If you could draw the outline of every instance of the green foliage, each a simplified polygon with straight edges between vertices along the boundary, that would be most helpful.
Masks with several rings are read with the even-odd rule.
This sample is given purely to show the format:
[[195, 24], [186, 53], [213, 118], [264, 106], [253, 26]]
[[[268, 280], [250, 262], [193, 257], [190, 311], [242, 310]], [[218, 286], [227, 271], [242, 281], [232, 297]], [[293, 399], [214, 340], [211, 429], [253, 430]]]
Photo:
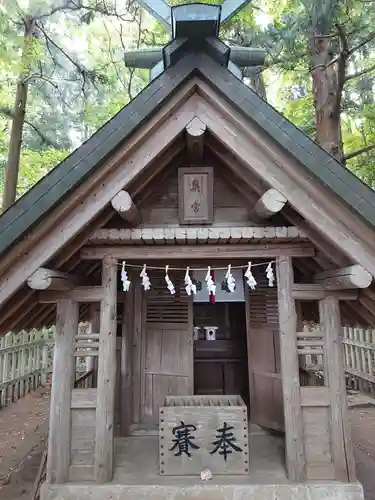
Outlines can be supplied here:
[[21, 196], [43, 177], [54, 167], [64, 159], [69, 153], [68, 151], [63, 151], [49, 148], [41, 151], [23, 150], [20, 163], [20, 172], [18, 186], [18, 196]]
[[[58, 3], [47, 0], [19, 1], [16, 10], [14, 0], [3, 0], [0, 6], [0, 197], [2, 190], [17, 80], [26, 80], [28, 85], [26, 122], [24, 128], [18, 191], [18, 195], [22, 194], [71, 151], [77, 147], [116, 113], [147, 84], [144, 72], [128, 70], [123, 61], [123, 52], [132, 47], [136, 47], [147, 38], [147, 31], [150, 21], [131, 0], [108, 0], [104, 3], [96, 0], [86, 0], [79, 2], [62, 1]], [[25, 23], [33, 17], [34, 23], [31, 36], [25, 37]]]

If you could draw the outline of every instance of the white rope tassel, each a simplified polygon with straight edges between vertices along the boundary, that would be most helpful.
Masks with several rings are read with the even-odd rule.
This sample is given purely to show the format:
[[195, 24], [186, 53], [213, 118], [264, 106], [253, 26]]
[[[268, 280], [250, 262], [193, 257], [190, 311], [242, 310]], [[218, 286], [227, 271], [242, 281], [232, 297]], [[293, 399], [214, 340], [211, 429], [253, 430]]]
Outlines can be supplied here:
[[125, 268], [126, 263], [124, 260], [122, 263], [121, 278], [123, 286], [123, 291], [128, 292], [131, 284], [131, 282], [128, 278], [127, 272]]
[[185, 284], [185, 289], [188, 296], [189, 296], [193, 293], [194, 296], [197, 292], [197, 289], [195, 283], [194, 285], [190, 276], [190, 269], [191, 268], [187, 267], [185, 276], [184, 280]]
[[167, 286], [168, 289], [173, 296], [175, 293], [175, 288], [168, 274], [168, 270], [169, 266], [167, 264], [165, 271], [165, 279]]
[[225, 278], [227, 282], [228, 290], [232, 293], [234, 292], [236, 287], [235, 280], [231, 272], [231, 265], [228, 265], [228, 269], [226, 273]]
[[214, 296], [215, 296], [216, 290], [216, 286], [213, 280], [212, 279], [211, 272], [211, 268], [209, 265], [205, 280], [208, 292]]
[[146, 291], [150, 290], [151, 286], [151, 283], [146, 271], [146, 264], [144, 264], [144, 266], [140, 274], [140, 276], [142, 279], [142, 283], [141, 283], [145, 291]]
[[267, 267], [266, 270], [266, 276], [268, 280], [268, 283], [269, 287], [273, 287], [274, 285], [275, 278], [272, 266], [272, 262], [270, 262]]
[[251, 268], [252, 265], [250, 261], [248, 264], [248, 267], [245, 273], [245, 277], [247, 278], [247, 283], [249, 287], [253, 290], [256, 288], [257, 282], [252, 273]]

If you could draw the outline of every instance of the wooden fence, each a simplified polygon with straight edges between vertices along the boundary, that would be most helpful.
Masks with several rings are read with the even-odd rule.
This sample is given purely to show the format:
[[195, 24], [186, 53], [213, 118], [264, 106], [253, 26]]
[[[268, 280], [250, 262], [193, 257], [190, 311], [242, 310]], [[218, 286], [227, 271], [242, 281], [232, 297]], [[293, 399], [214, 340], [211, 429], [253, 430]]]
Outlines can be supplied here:
[[0, 408], [7, 406], [10, 402], [15, 401], [40, 385], [47, 382], [48, 376], [52, 369], [52, 352], [54, 341], [52, 330], [31, 331], [30, 333], [22, 332], [16, 335], [10, 333], [0, 339]]
[[[10, 402], [15, 401], [40, 385], [46, 383], [52, 370], [52, 364], [54, 340], [54, 329], [26, 332], [15, 335], [11, 333], [0, 339], [0, 408], [7, 406]], [[375, 330], [358, 328], [343, 327], [343, 343], [345, 367], [348, 387], [375, 396]], [[308, 353], [300, 352], [300, 367], [302, 371], [301, 385], [321, 385], [322, 381], [317, 379], [312, 380], [311, 373], [318, 373], [323, 370], [323, 357], [317, 344], [317, 350]], [[76, 356], [76, 387], [91, 387], [93, 382], [94, 374], [92, 357]], [[311, 344], [311, 338], [316, 343], [321, 340], [322, 335], [319, 329], [319, 324], [300, 333], [298, 341]], [[79, 335], [90, 333], [87, 324], [81, 324]]]
[[[0, 409], [17, 400], [40, 385], [46, 384], [49, 376], [52, 372], [54, 340], [54, 328], [22, 333], [16, 334], [10, 333], [0, 339]], [[91, 387], [94, 379], [93, 358], [86, 356], [83, 348], [81, 356], [76, 354], [75, 387]], [[89, 333], [88, 324], [82, 323], [79, 328], [79, 335]]]
[[345, 367], [347, 376], [347, 384], [349, 388], [370, 394], [375, 398], [375, 330], [358, 328], [343, 327], [343, 336]]

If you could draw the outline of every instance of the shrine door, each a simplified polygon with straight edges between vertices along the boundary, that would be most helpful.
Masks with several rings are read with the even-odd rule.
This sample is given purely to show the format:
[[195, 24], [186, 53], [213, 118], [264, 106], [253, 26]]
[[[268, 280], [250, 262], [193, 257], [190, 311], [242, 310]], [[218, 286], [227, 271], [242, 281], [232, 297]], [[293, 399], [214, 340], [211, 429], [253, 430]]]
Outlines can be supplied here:
[[177, 292], [173, 296], [166, 287], [164, 273], [155, 273], [151, 276], [152, 288], [146, 295], [146, 318], [142, 351], [141, 384], [141, 419], [144, 424], [157, 424], [159, 417], [159, 406], [164, 404], [165, 397], [169, 395], [184, 395], [193, 394], [193, 337], [192, 314], [192, 299], [185, 294], [183, 276], [169, 274]]
[[280, 357], [277, 287], [269, 287], [263, 275], [254, 272], [258, 284], [255, 290], [249, 291], [246, 300], [247, 334], [249, 369], [250, 401], [250, 418], [252, 423], [271, 429], [283, 431], [284, 427], [282, 383], [280, 369]]

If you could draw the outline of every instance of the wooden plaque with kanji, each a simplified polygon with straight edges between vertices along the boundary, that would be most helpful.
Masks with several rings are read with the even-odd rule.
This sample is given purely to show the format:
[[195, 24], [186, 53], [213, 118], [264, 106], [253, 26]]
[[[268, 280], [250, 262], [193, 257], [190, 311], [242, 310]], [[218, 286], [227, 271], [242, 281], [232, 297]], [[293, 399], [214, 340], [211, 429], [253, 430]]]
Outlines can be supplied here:
[[213, 167], [184, 167], [179, 169], [179, 214], [180, 224], [207, 224], [212, 223], [213, 217]]

